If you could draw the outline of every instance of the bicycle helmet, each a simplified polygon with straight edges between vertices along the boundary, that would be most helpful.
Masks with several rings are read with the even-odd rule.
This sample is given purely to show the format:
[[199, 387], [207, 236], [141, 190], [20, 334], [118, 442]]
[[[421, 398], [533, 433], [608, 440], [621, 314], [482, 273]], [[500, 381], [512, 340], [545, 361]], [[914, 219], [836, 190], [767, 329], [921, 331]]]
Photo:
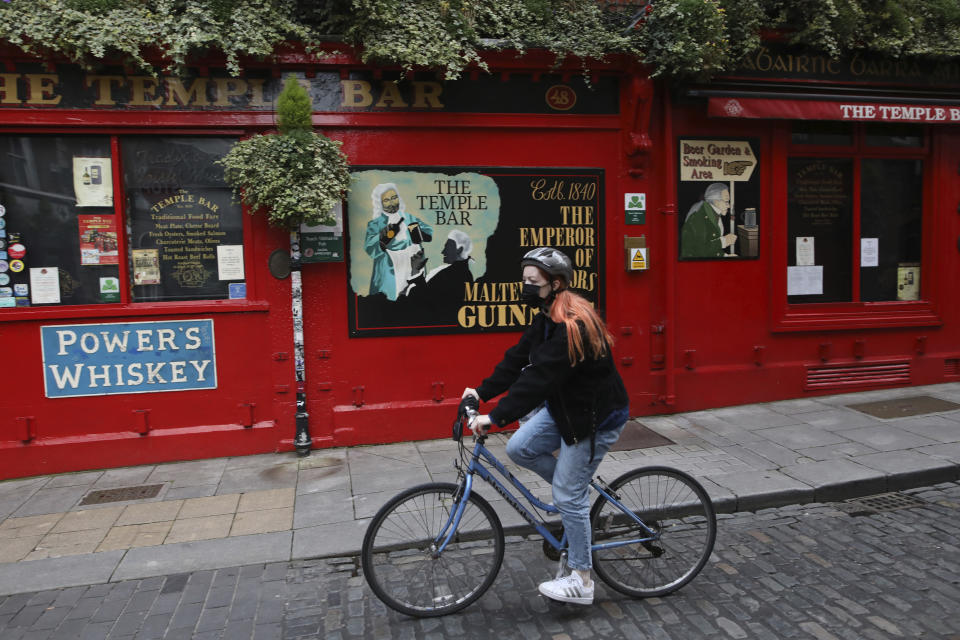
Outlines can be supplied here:
[[572, 263], [569, 257], [560, 251], [549, 247], [540, 247], [530, 251], [524, 255], [521, 261], [521, 267], [532, 265], [538, 267], [551, 276], [560, 277], [564, 279], [567, 286], [571, 285], [574, 279], [574, 275]]

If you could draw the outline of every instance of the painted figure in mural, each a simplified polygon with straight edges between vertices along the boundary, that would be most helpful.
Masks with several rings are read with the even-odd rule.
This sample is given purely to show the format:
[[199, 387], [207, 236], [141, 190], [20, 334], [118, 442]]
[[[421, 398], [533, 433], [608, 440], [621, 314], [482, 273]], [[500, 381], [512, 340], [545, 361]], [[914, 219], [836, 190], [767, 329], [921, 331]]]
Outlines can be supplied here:
[[443, 263], [430, 271], [425, 278], [426, 288], [430, 295], [444, 300], [455, 299], [459, 301], [463, 299], [465, 283], [472, 283], [474, 279], [469, 267], [469, 260], [471, 260], [472, 242], [465, 232], [456, 229], [450, 231], [442, 252]]
[[507, 392], [494, 409], [473, 419], [470, 426], [474, 433], [485, 433], [492, 424], [501, 427], [534, 412], [508, 440], [506, 452], [515, 463], [532, 470], [552, 484], [553, 499], [568, 539], [568, 563], [571, 574], [539, 584], [539, 592], [551, 599], [578, 604], [593, 604], [589, 483], [607, 450], [616, 442], [629, 416], [628, 395], [611, 356], [612, 335], [590, 302], [567, 288], [575, 275], [569, 257], [554, 248], [541, 247], [528, 252], [521, 261], [523, 282], [521, 300], [539, 310], [518, 343], [509, 349], [492, 374], [475, 389], [466, 388], [462, 395], [487, 400]]
[[371, 192], [373, 219], [367, 224], [364, 248], [374, 262], [369, 291], [370, 296], [382, 292], [391, 302], [407, 289], [410, 282], [422, 274], [426, 264], [422, 243], [432, 241], [433, 229], [427, 223], [408, 212], [395, 184], [385, 183], [376, 186]]
[[724, 257], [724, 249], [736, 243], [736, 235], [732, 233], [724, 233], [724, 218], [728, 215], [730, 207], [730, 193], [727, 185], [720, 183], [712, 183], [705, 190], [703, 200], [696, 202], [689, 210], [684, 221], [681, 233], [680, 258], [701, 258]]

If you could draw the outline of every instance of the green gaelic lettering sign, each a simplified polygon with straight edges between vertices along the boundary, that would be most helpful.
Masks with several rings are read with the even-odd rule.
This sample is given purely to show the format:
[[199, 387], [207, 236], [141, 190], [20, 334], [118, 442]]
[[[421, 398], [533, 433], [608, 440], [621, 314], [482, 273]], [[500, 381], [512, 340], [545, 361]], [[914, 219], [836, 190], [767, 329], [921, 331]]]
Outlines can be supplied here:
[[329, 262], [344, 262], [343, 228], [342, 219], [342, 205], [338, 203], [334, 208], [333, 212], [335, 219], [334, 225], [300, 226], [300, 242], [301, 262], [306, 263]]
[[352, 336], [519, 331], [528, 324], [534, 311], [520, 302], [521, 257], [533, 247], [552, 246], [566, 253], [574, 263], [576, 281], [570, 284], [599, 306], [603, 305], [603, 170], [594, 169], [538, 168], [520, 169], [488, 168], [396, 168], [354, 168], [353, 183], [347, 204], [350, 332]]

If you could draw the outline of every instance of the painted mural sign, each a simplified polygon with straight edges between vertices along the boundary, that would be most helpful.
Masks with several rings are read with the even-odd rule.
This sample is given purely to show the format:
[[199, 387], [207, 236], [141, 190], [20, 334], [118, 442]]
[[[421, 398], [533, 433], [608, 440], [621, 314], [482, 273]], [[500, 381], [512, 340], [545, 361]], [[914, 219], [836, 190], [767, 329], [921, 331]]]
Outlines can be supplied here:
[[148, 322], [41, 326], [41, 337], [45, 391], [46, 397], [53, 398], [210, 389], [217, 387], [214, 329], [212, 319]]
[[366, 336], [523, 330], [535, 312], [520, 302], [520, 259], [528, 250], [540, 246], [551, 246], [566, 252], [575, 265], [575, 281], [571, 285], [596, 304], [603, 305], [602, 251], [603, 247], [603, 171], [599, 169], [537, 168], [355, 168], [347, 212], [349, 235], [349, 316], [351, 336]]
[[681, 259], [722, 259], [755, 258], [759, 256], [759, 220], [757, 210], [760, 194], [757, 149], [758, 141], [721, 139], [679, 139], [679, 179], [678, 183], [679, 221], [679, 255]]

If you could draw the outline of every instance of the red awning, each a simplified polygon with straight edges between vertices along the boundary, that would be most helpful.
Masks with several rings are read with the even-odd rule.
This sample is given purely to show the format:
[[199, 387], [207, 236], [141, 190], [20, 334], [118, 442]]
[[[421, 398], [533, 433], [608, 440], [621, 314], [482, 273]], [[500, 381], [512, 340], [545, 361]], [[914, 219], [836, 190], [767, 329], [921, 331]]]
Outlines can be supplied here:
[[811, 100], [735, 97], [710, 97], [708, 111], [710, 116], [719, 117], [778, 119], [837, 120], [858, 122], [910, 122], [933, 123], [960, 123], [960, 104], [929, 104], [824, 100]]

